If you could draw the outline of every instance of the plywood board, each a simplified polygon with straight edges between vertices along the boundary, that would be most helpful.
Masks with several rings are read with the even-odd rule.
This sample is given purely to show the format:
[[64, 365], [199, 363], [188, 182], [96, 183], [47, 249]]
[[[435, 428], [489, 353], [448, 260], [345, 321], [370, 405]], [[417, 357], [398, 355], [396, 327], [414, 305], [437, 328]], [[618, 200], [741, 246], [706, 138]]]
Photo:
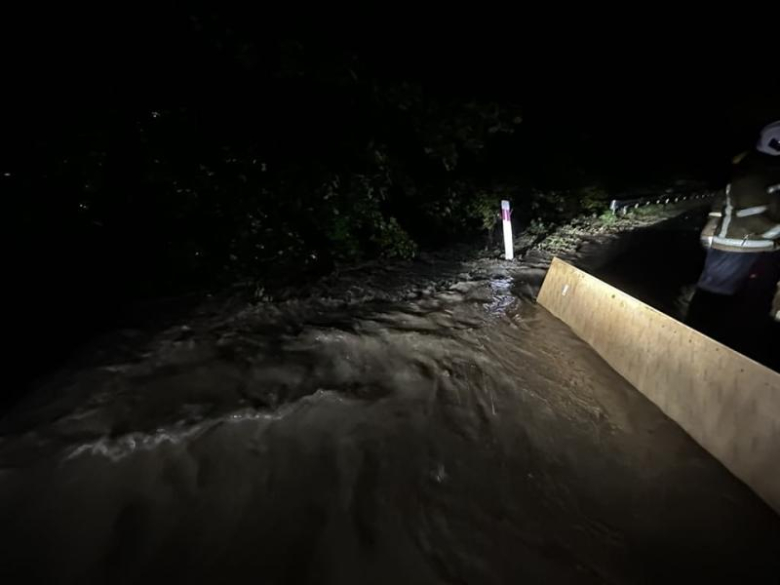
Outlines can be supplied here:
[[611, 366], [683, 428], [701, 445], [780, 513], [780, 375], [590, 275], [558, 259], [554, 259], [538, 297], [538, 302], [566, 324], [581, 338], [593, 347]]

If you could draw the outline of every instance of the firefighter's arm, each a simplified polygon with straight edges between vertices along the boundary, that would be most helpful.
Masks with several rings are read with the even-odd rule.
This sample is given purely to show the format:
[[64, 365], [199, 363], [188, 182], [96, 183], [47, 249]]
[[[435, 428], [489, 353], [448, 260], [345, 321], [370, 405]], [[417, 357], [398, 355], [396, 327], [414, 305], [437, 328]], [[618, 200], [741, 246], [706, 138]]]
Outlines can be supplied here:
[[780, 171], [776, 170], [769, 179], [766, 187], [767, 197], [767, 207], [766, 216], [776, 225], [763, 235], [768, 239], [773, 239], [777, 240], [780, 236]]
[[710, 248], [712, 245], [712, 241], [723, 215], [723, 209], [725, 205], [725, 194], [719, 194], [716, 198], [707, 219], [707, 221], [701, 233], [700, 238], [701, 244], [706, 248]]

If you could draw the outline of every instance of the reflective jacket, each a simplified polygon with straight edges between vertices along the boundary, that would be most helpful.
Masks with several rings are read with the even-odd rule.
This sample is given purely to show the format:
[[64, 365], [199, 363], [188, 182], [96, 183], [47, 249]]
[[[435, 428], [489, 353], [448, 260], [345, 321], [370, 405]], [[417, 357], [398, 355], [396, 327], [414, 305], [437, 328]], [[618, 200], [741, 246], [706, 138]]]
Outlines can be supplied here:
[[739, 161], [735, 167], [731, 183], [727, 186], [725, 199], [720, 207], [710, 214], [710, 220], [702, 233], [702, 240], [705, 246], [729, 252], [770, 252], [780, 249], [780, 156], [771, 156], [756, 152], [751, 152]]

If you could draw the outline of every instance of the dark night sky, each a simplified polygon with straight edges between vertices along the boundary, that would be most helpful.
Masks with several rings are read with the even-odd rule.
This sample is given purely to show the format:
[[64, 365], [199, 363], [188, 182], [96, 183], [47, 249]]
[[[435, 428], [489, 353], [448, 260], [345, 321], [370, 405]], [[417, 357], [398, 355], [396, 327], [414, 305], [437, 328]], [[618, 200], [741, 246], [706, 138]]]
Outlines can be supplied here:
[[[284, 37], [327, 50], [358, 54], [366, 69], [386, 77], [422, 81], [429, 91], [515, 101], [524, 108], [527, 131], [540, 141], [540, 148], [589, 148], [609, 160], [640, 161], [649, 157], [678, 161], [682, 165], [741, 147], [763, 121], [777, 115], [780, 74], [772, 58], [777, 48], [766, 34], [730, 25], [720, 28], [702, 21], [682, 22], [679, 14], [590, 15], [586, 21], [577, 14], [542, 21], [520, 9], [520, 16], [490, 12], [423, 19], [401, 11], [373, 14], [353, 13], [354, 22], [312, 18], [307, 25], [271, 17], [260, 8], [240, 12], [164, 9], [119, 12], [68, 9], [47, 18], [27, 17], [15, 30], [11, 63], [12, 97], [18, 107], [9, 112], [8, 121], [29, 138], [31, 127], [44, 136], [63, 124], [66, 133], [78, 119], [108, 108], [137, 108], [186, 103], [208, 103], [227, 108], [236, 102], [251, 101], [263, 93], [263, 80], [252, 73], [263, 68], [265, 50]], [[250, 67], [227, 56], [231, 43], [251, 42]]]
[[701, 22], [685, 24], [678, 17], [636, 15], [628, 22], [618, 13], [616, 23], [579, 21], [577, 14], [556, 21], [489, 13], [425, 21], [404, 13], [366, 15], [354, 14], [355, 24], [344, 21], [334, 27], [328, 19], [304, 26], [282, 26], [260, 9], [240, 12], [174, 11], [163, 9], [121, 13], [70, 10], [41, 19], [27, 19], [15, 32], [10, 66], [20, 80], [13, 93], [26, 105], [52, 111], [53, 118], [74, 107], [78, 110], [141, 102], [216, 100], [227, 104], [240, 93], [263, 91], [240, 66], [229, 72], [224, 58], [202, 41], [229, 44], [238, 37], [253, 43], [254, 67], [262, 67], [263, 49], [279, 38], [293, 38], [330, 49], [354, 51], [376, 71], [401, 78], [420, 80], [435, 91], [513, 99], [523, 105], [529, 119], [583, 131], [596, 138], [620, 138], [630, 127], [654, 144], [677, 141], [674, 136], [689, 138], [692, 128], [740, 134], [739, 124], [758, 125], [769, 100], [777, 102], [780, 72], [773, 58], [778, 49], [768, 35], [730, 26], [719, 28]]

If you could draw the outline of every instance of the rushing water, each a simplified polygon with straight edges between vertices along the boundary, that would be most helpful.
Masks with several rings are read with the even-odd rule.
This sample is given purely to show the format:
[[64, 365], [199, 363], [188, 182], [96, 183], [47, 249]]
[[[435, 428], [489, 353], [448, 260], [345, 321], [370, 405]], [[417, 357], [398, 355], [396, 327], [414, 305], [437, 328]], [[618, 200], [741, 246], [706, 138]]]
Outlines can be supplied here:
[[134, 351], [61, 373], [4, 419], [0, 427], [0, 577], [3, 583], [568, 583], [775, 582], [780, 572], [780, 519], [558, 321], [530, 299], [545, 267], [491, 262], [433, 267], [447, 277], [398, 290], [394, 280], [416, 281], [412, 272], [359, 275], [352, 279], [361, 285], [350, 302], [319, 300], [262, 303], [194, 318], [187, 325], [170, 328]]

